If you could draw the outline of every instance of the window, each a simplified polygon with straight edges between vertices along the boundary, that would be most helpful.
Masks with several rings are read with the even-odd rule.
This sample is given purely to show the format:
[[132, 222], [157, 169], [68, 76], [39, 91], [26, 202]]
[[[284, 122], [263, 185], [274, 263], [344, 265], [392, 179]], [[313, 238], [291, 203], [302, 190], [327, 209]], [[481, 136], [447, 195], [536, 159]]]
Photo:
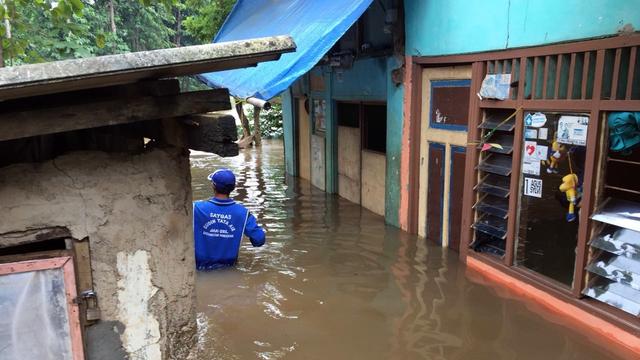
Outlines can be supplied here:
[[589, 116], [581, 114], [529, 112], [525, 112], [524, 138], [520, 176], [521, 180], [519, 223], [519, 227], [516, 240], [516, 265], [523, 266], [571, 287], [573, 280], [578, 231], [578, 214], [585, 172], [586, 141]]
[[362, 125], [363, 149], [384, 153], [386, 152], [386, 105], [362, 105]]
[[431, 82], [431, 97], [429, 107], [430, 111], [429, 118], [429, 123], [431, 128], [437, 128], [451, 130], [466, 131], [467, 129], [470, 92], [470, 80], [438, 80]]
[[[4, 331], [0, 331], [0, 344], [7, 345], [0, 350], [0, 357], [4, 359], [49, 358], [49, 354], [55, 354], [58, 359], [84, 359], [83, 355], [80, 322], [78, 315], [78, 304], [74, 302], [76, 294], [73, 260], [69, 257], [58, 257], [46, 259], [0, 264], [0, 322]], [[11, 339], [21, 339], [16, 342]]]
[[337, 104], [337, 120], [338, 126], [343, 126], [356, 128], [360, 127], [360, 104], [339, 102]]

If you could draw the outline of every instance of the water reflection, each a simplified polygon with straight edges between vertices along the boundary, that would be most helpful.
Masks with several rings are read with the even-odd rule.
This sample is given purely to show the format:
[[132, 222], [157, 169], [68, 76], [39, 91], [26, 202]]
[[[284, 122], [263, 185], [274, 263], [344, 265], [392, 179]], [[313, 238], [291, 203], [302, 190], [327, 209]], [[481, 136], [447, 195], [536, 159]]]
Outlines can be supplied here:
[[223, 159], [212, 155], [192, 154], [194, 200], [211, 196], [206, 174], [222, 166], [232, 168], [240, 181], [236, 197], [245, 203], [268, 229], [267, 246], [254, 249], [245, 241], [236, 268], [197, 274], [201, 359], [573, 359], [607, 359], [612, 357], [582, 335], [550, 322], [530, 311], [520, 302], [499, 297], [489, 288], [469, 281], [455, 254], [432, 246], [392, 227], [385, 226], [383, 219], [349, 202], [316, 190], [308, 182], [285, 179], [282, 144], [278, 142], [266, 142], [261, 150], [246, 150], [239, 157]]

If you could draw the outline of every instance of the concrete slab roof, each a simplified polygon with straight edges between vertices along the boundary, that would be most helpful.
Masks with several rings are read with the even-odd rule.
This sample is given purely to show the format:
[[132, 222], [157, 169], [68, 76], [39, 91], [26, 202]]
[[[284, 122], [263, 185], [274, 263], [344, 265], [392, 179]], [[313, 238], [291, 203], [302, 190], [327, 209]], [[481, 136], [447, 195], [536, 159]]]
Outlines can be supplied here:
[[60, 61], [11, 67], [0, 68], [0, 100], [11, 99], [130, 83], [145, 79], [158, 79], [245, 67], [254, 66], [261, 62], [279, 59], [281, 54], [295, 51], [296, 45], [290, 36], [275, 36], [262, 38], [174, 48]]

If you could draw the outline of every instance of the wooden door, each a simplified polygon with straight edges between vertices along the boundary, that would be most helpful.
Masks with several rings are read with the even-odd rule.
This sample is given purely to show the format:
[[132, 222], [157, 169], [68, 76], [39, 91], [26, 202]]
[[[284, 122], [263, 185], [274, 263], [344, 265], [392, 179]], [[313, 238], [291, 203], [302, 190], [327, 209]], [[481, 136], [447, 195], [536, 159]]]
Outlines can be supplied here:
[[461, 231], [462, 211], [462, 204], [465, 170], [466, 148], [452, 145], [451, 150], [450, 175], [449, 208], [449, 248], [459, 252]]
[[443, 196], [444, 190], [444, 177], [445, 145], [437, 143], [429, 143], [428, 150], [428, 187], [429, 191], [427, 197], [427, 210], [426, 231], [427, 239], [442, 245]]

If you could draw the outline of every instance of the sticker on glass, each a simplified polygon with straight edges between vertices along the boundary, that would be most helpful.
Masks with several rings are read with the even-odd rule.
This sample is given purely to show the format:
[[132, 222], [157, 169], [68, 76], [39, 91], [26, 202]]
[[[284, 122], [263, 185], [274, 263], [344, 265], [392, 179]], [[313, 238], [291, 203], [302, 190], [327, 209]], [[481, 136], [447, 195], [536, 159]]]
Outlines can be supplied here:
[[535, 154], [535, 158], [536, 156], [537, 160], [542, 161], [546, 160], [548, 155], [548, 146], [540, 145], [538, 144], [536, 147]]
[[528, 139], [537, 139], [538, 137], [538, 130], [534, 129], [530, 129], [528, 128], [526, 129], [525, 130], [525, 138]]
[[586, 146], [587, 131], [589, 118], [585, 116], [561, 116], [558, 122], [557, 137], [557, 141], [560, 143], [582, 146]]
[[525, 177], [524, 180], [524, 195], [527, 196], [535, 197], [540, 198], [542, 197], [542, 185], [543, 183], [541, 179], [538, 179]]
[[529, 127], [539, 128], [545, 125], [547, 120], [546, 116], [542, 113], [539, 112], [535, 113], [528, 113], [525, 117], [525, 125]]
[[539, 160], [535, 160], [529, 161], [523, 160], [522, 167], [522, 172], [525, 174], [540, 176], [540, 170], [541, 164]]
[[547, 140], [548, 138], [548, 128], [540, 128], [538, 131], [538, 139], [543, 140]]

